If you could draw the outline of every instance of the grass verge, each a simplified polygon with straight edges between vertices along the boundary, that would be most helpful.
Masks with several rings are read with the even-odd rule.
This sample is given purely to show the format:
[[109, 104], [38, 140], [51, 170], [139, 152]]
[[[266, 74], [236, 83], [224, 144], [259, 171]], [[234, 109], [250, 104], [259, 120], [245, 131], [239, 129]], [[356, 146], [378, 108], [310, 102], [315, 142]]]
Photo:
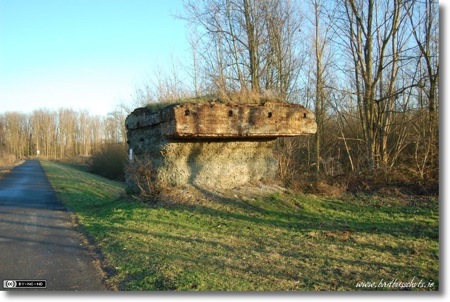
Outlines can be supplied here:
[[399, 199], [365, 195], [334, 198], [307, 196], [296, 196], [280, 193], [257, 197], [240, 196], [239, 192], [231, 197], [216, 193], [208, 192], [200, 197], [185, 190], [184, 203], [150, 207], [124, 196], [124, 185], [82, 171], [72, 166], [50, 162], [41, 162], [60, 200], [75, 212], [84, 230], [103, 253], [105, 262], [112, 272], [108, 281], [112, 286], [122, 290], [228, 290], [237, 291], [260, 290], [299, 290], [304, 291], [329, 290], [439, 290], [439, 207], [437, 198], [421, 198]]
[[8, 165], [0, 165], [0, 179], [1, 179], [6, 175], [12, 171], [15, 167], [22, 165], [25, 161], [24, 160], [20, 160]]

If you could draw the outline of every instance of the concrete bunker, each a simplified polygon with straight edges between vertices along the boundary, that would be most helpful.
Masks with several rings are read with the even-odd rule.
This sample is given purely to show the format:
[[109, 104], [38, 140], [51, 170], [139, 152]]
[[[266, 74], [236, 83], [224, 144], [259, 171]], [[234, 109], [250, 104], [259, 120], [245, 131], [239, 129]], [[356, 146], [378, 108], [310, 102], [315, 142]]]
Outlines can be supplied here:
[[276, 176], [277, 162], [272, 152], [276, 138], [314, 134], [317, 128], [314, 115], [303, 106], [269, 101], [257, 104], [245, 104], [221, 103], [214, 100], [198, 102], [189, 102], [170, 105], [157, 110], [145, 107], [134, 110], [126, 119], [126, 125], [130, 159], [135, 161], [138, 157], [141, 162], [151, 162], [152, 172], [152, 181], [159, 187], [179, 186], [188, 184], [201, 187], [230, 188], [272, 179]]

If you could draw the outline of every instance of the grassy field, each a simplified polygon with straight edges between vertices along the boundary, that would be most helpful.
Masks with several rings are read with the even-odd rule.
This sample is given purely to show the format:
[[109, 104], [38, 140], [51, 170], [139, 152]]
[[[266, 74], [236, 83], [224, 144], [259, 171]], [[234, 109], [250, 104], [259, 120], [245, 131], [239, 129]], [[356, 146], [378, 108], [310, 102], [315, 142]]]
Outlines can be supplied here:
[[103, 263], [108, 267], [108, 284], [113, 288], [124, 290], [230, 290], [234, 291], [263, 290], [298, 290], [302, 291], [331, 290], [439, 290], [439, 207], [437, 198], [391, 198], [365, 195], [334, 198], [307, 196], [296, 196], [285, 193], [274, 193], [267, 196], [252, 197], [240, 195], [239, 190], [232, 197], [208, 192], [192, 194], [187, 190], [181, 204], [168, 203], [164, 206], [147, 206], [126, 196], [123, 185], [85, 172], [77, 167], [49, 162], [41, 162], [60, 200], [76, 214], [83, 229], [104, 255]]

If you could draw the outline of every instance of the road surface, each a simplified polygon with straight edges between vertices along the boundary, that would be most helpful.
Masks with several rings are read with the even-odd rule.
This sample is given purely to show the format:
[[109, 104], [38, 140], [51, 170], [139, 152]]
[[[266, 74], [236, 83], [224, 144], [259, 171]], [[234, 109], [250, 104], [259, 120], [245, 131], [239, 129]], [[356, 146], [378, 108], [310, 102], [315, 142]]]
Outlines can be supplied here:
[[73, 227], [70, 216], [63, 205], [58, 201], [46, 176], [39, 162], [31, 160], [14, 169], [0, 181], [0, 290], [8, 290], [4, 286], [4, 280], [47, 280], [47, 288], [38, 290], [107, 290], [102, 281], [102, 274], [85, 245], [80, 234]]

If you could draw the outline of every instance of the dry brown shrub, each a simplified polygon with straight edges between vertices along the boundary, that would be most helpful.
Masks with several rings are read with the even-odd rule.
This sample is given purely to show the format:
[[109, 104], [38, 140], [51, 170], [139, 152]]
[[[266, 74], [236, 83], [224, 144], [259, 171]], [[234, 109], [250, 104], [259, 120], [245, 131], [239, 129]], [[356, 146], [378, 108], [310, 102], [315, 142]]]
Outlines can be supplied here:
[[291, 178], [286, 182], [286, 186], [291, 190], [298, 193], [312, 194], [316, 195], [337, 197], [346, 194], [347, 190], [346, 184], [340, 178], [336, 177], [329, 177], [322, 175], [316, 175], [312, 173], [310, 174], [304, 173], [304, 175]]
[[313, 186], [315, 190], [315, 194], [324, 195], [334, 197], [342, 196], [346, 192], [346, 188], [342, 184], [334, 183], [336, 184], [331, 184], [324, 181], [318, 181], [313, 184]]
[[278, 102], [282, 102], [282, 98], [274, 92], [270, 90], [262, 92], [263, 93], [252, 90], [247, 89], [243, 89], [235, 92], [227, 92], [219, 91], [217, 97], [218, 101], [225, 103], [248, 104], [252, 104], [263, 103], [267, 101]]
[[14, 154], [0, 153], [0, 166], [10, 166], [14, 164], [17, 160], [16, 156]]
[[391, 168], [393, 169], [378, 169], [371, 171], [367, 171], [363, 173], [351, 173], [347, 175], [346, 182], [346, 190], [351, 193], [374, 193], [385, 196], [390, 196], [401, 197], [413, 195], [439, 195], [439, 181], [435, 179], [422, 179], [412, 174], [405, 170]]
[[149, 156], [144, 156], [140, 157], [134, 156], [132, 161], [125, 165], [125, 175], [127, 186], [127, 193], [136, 197], [147, 200], [151, 199], [155, 197], [159, 194], [160, 190], [156, 184], [156, 177], [151, 159]]
[[120, 143], [110, 143], [105, 145], [92, 156], [91, 163], [90, 167], [92, 172], [96, 174], [110, 179], [122, 181], [124, 180], [124, 167], [127, 156], [127, 145]]

